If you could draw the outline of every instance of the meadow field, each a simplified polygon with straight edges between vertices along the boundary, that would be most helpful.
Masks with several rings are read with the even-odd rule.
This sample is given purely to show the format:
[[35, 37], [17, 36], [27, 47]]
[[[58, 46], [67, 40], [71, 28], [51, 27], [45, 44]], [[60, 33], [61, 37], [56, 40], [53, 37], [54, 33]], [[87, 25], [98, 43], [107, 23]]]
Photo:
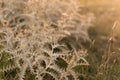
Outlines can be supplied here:
[[119, 6], [120, 0], [0, 0], [0, 80], [120, 80], [120, 4]]

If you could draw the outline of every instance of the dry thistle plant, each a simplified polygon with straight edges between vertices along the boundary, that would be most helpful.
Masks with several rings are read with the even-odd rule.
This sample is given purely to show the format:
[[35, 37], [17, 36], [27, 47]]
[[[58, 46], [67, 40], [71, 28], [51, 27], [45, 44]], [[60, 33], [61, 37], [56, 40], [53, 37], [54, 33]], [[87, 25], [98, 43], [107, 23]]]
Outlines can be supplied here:
[[88, 16], [82, 15], [79, 13], [81, 12], [80, 7], [79, 1], [75, 0], [23, 0], [2, 0], [4, 1], [0, 1], [0, 72], [5, 76], [0, 78], [4, 78], [6, 80], [78, 80], [80, 73], [76, 72], [74, 70], [76, 66], [86, 65], [87, 66], [89, 65], [85, 58], [87, 55], [87, 50], [77, 50], [75, 46], [71, 41], [71, 44], [68, 40], [68, 43], [64, 42], [60, 43], [65, 37], [73, 36], [77, 42], [77, 40], [90, 41], [89, 37], [87, 33], [87, 30], [91, 24], [92, 19], [94, 15], [88, 14]]

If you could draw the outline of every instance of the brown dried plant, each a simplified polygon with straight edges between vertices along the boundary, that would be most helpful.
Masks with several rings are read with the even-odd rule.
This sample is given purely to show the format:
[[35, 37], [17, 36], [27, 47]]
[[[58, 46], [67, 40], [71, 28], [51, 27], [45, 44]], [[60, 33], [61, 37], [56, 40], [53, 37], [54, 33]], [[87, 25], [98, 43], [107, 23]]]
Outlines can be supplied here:
[[87, 33], [87, 30], [91, 24], [92, 19], [93, 15], [92, 14], [88, 14], [88, 16], [82, 15], [80, 13], [81, 11], [79, 1], [75, 0], [1, 0], [0, 3], [0, 60], [1, 60], [0, 64], [2, 64], [0, 67], [0, 72], [2, 72], [5, 80], [78, 80], [80, 73], [76, 72], [75, 73], [74, 67], [84, 65], [88, 66], [89, 65], [87, 61], [85, 60], [85, 56], [87, 56], [87, 50], [77, 50], [74, 44], [75, 43], [69, 42], [71, 41], [65, 42], [60, 43], [64, 38], [72, 36], [75, 38], [75, 42], [80, 40], [85, 41], [90, 41], [89, 37]]

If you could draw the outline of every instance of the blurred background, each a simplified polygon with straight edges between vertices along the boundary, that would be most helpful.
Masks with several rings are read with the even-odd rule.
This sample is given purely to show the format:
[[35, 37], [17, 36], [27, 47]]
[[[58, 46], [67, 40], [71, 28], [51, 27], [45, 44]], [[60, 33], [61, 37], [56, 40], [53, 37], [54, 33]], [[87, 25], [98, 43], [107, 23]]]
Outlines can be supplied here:
[[117, 21], [117, 25], [115, 33], [119, 34], [119, 27], [120, 23], [119, 25], [120, 15], [120, 4], [119, 6], [120, 0], [80, 0], [81, 4], [83, 4], [84, 8], [84, 10], [83, 8], [84, 12], [88, 12], [86, 11], [90, 12], [94, 13], [94, 14], [96, 18], [95, 25], [94, 25], [100, 33], [106, 34], [109, 33], [110, 30], [114, 23]]
[[[89, 34], [93, 42], [93, 44], [91, 48], [88, 48], [87, 46], [90, 55], [87, 57], [89, 57], [88, 59], [89, 63], [90, 61], [91, 67], [88, 71], [88, 74], [90, 71], [89, 78], [84, 78], [83, 80], [120, 80], [120, 49], [119, 51], [120, 47], [120, 0], [80, 0], [80, 1], [83, 6], [83, 14], [85, 14], [87, 12], [93, 13], [95, 17], [94, 25], [89, 29]], [[109, 42], [111, 38], [112, 38], [112, 42]], [[107, 54], [111, 54], [111, 56], [107, 56]], [[118, 62], [113, 62], [115, 60]], [[109, 58], [109, 61], [106, 60]], [[109, 50], [108, 48], [109, 46], [110, 48]], [[112, 46], [109, 45], [113, 44], [112, 45]], [[112, 68], [110, 68], [111, 67], [112, 65]], [[97, 72], [97, 76], [96, 74]], [[96, 79], [95, 77], [96, 75]], [[110, 50], [110, 53], [109, 51]], [[109, 67], [108, 66], [109, 64]], [[82, 77], [81, 79], [82, 80]]]

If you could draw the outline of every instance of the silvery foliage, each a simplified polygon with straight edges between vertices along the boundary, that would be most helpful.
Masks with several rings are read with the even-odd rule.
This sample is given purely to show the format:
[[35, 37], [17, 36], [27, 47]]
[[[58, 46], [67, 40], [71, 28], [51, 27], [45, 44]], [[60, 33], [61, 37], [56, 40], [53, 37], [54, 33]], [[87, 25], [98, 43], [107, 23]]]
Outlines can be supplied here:
[[78, 78], [80, 74], [74, 71], [75, 66], [85, 65], [89, 65], [87, 61], [83, 58], [87, 55], [87, 51], [85, 50], [76, 50], [76, 48], [70, 44], [72, 46], [72, 50], [71, 50], [63, 43], [60, 44], [59, 41], [66, 37], [71, 36], [75, 36], [76, 40], [80, 38], [84, 40], [85, 41], [90, 41], [90, 40], [87, 33], [89, 26], [91, 26], [91, 22], [93, 18], [93, 14], [81, 15], [80, 13], [81, 11], [79, 2], [76, 0], [2, 0], [4, 1], [0, 1], [0, 59], [5, 61], [6, 63], [9, 62], [9, 63], [1, 68], [0, 69], [1, 72], [6, 72], [6, 73], [13, 70], [16, 70], [16, 73], [12, 80], [14, 79], [17, 80], [23, 80], [26, 78], [27, 72], [30, 72], [30, 74], [34, 75], [35, 80], [48, 80], [48, 78], [57, 80], [78, 80]]

